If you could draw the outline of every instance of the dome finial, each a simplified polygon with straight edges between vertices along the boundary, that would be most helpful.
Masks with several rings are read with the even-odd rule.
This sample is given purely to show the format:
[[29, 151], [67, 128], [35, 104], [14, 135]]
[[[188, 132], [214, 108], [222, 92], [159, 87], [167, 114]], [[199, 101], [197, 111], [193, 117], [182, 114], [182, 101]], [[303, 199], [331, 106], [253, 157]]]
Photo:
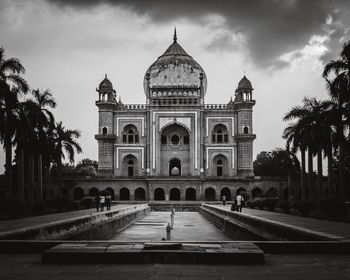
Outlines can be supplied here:
[[107, 79], [107, 74], [105, 74], [105, 78]]
[[174, 42], [177, 42], [177, 36], [176, 29], [176, 25], [174, 28], [174, 34], [173, 38]]

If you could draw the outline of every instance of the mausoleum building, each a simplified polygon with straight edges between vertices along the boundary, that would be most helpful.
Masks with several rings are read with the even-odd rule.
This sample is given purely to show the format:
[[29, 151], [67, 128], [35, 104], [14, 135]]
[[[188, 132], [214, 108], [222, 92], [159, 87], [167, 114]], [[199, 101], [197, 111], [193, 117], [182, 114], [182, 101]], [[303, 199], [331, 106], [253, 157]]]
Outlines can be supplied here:
[[98, 96], [96, 103], [99, 113], [98, 132], [95, 136], [98, 142], [98, 174], [114, 179], [132, 178], [143, 181], [147, 198], [154, 199], [156, 195], [153, 191], [161, 185], [166, 194], [175, 186], [180, 190], [180, 198], [185, 199], [185, 191], [190, 186], [196, 190], [195, 198], [200, 199], [204, 195], [203, 182], [207, 180], [224, 181], [253, 177], [253, 142], [256, 137], [253, 130], [253, 107], [255, 103], [252, 84], [245, 75], [239, 82], [237, 88], [232, 88], [232, 95], [226, 104], [206, 104], [205, 99], [207, 88], [207, 77], [201, 66], [178, 44], [175, 30], [173, 42], [163, 54], [147, 69], [143, 80], [145, 99], [145, 104], [123, 104], [120, 99], [121, 93], [117, 92], [106, 75], [97, 88]]

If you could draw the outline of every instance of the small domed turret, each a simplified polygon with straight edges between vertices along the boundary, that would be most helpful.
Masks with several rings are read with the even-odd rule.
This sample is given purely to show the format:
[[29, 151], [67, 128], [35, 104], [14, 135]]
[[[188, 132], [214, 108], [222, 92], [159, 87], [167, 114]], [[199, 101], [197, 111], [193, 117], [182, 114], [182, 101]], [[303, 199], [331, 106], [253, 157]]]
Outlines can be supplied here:
[[251, 82], [249, 81], [245, 75], [244, 76], [240, 81], [238, 85], [238, 89], [244, 89], [251, 90], [253, 89], [252, 86]]
[[99, 94], [99, 101], [110, 102], [115, 102], [116, 100], [116, 92], [113, 88], [113, 86], [111, 82], [107, 77], [107, 74], [105, 74], [105, 78], [100, 82], [99, 86], [96, 90]]
[[113, 86], [111, 82], [107, 77], [107, 74], [105, 74], [105, 78], [100, 82], [99, 87], [100, 90], [113, 90]]
[[238, 86], [235, 92], [236, 92], [235, 97], [235, 101], [240, 102], [244, 102], [251, 101], [252, 99], [252, 94], [253, 88], [251, 83], [245, 75], [244, 76], [240, 81], [239, 80]]

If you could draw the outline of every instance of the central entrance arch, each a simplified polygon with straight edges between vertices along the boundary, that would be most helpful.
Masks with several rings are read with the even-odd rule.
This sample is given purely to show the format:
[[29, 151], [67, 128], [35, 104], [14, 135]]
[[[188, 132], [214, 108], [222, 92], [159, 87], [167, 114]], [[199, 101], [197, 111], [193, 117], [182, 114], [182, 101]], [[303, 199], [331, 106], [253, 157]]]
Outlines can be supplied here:
[[169, 176], [181, 176], [181, 162], [178, 158], [174, 158], [169, 161]]

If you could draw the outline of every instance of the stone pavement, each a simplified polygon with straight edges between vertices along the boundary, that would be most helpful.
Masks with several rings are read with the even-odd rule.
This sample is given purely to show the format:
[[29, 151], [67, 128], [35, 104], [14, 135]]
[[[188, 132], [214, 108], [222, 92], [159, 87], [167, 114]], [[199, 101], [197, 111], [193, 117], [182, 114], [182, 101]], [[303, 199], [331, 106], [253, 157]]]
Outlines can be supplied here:
[[[350, 240], [350, 224], [348, 223], [336, 222], [298, 216], [285, 214], [274, 212], [244, 208], [243, 207], [242, 214], [244, 215], [253, 216], [285, 224], [296, 227], [304, 228], [312, 231], [325, 233], [331, 235], [338, 236], [340, 240]], [[221, 205], [217, 205], [216, 207], [230, 211], [231, 204], [225, 206]]]
[[[171, 232], [171, 241], [227, 241], [231, 240], [220, 230], [197, 212], [176, 212], [174, 218], [174, 226]], [[170, 222], [170, 212], [151, 212], [150, 214], [130, 226], [121, 232], [113, 236], [110, 240], [117, 241], [145, 241], [149, 242], [154, 241], [161, 241], [163, 237], [166, 237], [166, 233], [165, 229], [168, 222]]]
[[23, 280], [39, 280], [43, 279], [58, 280], [101, 280], [145, 279], [152, 280], [174, 280], [183, 279], [204, 280], [215, 279], [264, 280], [268, 279], [289, 280], [295, 279], [320, 280], [332, 280], [337, 279], [346, 280], [350, 280], [350, 255], [269, 255], [265, 256], [266, 265], [254, 265], [250, 266], [242, 265], [201, 265], [179, 264], [131, 264], [122, 265], [118, 264], [56, 265], [45, 265], [41, 263], [41, 255], [20, 254], [0, 254], [0, 279]]
[[[95, 207], [90, 209], [80, 210], [76, 211], [64, 212], [58, 213], [32, 217], [17, 219], [0, 221], [0, 233], [2, 232], [20, 229], [22, 228], [26, 228], [43, 224], [45, 224], [78, 217], [88, 215], [92, 213], [97, 213]], [[130, 206], [129, 204], [120, 205], [112, 206], [111, 210], [121, 209]]]

